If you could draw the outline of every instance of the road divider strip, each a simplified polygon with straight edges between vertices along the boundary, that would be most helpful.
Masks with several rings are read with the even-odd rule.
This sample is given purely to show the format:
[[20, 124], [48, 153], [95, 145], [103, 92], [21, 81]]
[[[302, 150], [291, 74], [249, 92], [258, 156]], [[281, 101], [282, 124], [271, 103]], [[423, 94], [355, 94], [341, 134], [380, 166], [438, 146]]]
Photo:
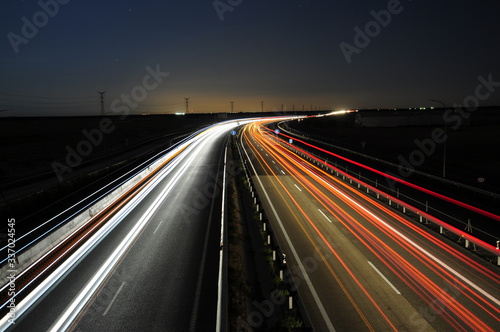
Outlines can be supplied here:
[[311, 281], [307, 272], [301, 261], [299, 256], [277, 212], [274, 207], [270, 198], [261, 181], [250, 157], [246, 149], [245, 148], [241, 137], [240, 145], [243, 149], [247, 160], [255, 175], [256, 180], [258, 181], [260, 188], [269, 205], [274, 216], [277, 221], [281, 231], [286, 240], [289, 247], [295, 260], [302, 275], [303, 280], [305, 281], [313, 299], [317, 306], [323, 320], [329, 331], [335, 332], [336, 331], [322, 303], [314, 286]]

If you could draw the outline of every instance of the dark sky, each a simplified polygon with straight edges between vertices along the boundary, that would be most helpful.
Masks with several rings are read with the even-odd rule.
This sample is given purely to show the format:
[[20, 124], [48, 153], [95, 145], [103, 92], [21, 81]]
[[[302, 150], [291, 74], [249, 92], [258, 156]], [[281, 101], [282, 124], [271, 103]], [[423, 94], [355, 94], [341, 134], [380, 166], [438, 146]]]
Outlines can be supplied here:
[[[500, 83], [500, 2], [496, 0], [390, 1], [307, 0], [185, 0], [180, 1], [140, 0], [54, 0], [30, 1], [4, 1], [0, 15], [0, 106], [0, 116], [100, 114], [98, 91], [106, 91], [106, 110], [110, 112], [112, 102], [123, 103], [122, 94], [136, 93], [131, 101], [142, 101], [131, 112], [168, 113], [185, 111], [184, 97], [190, 97], [190, 108], [196, 112], [230, 111], [230, 101], [234, 101], [234, 112], [260, 110], [262, 100], [266, 111], [296, 108], [325, 107], [338, 109], [400, 107], [440, 106], [426, 99], [438, 99], [450, 106], [476, 94], [480, 76]], [[170, 73], [153, 89], [154, 80], [147, 80], [150, 89], [145, 90], [143, 81], [148, 74], [147, 67]], [[490, 87], [494, 91], [482, 101], [482, 105], [500, 105], [500, 87]], [[360, 36], [355, 41], [356, 27], [363, 31], [370, 29], [369, 43]], [[340, 44], [356, 50], [347, 61]], [[373, 13], [394, 13], [380, 16], [386, 22], [376, 23]], [[47, 9], [58, 12], [45, 13], [40, 3], [52, 4]], [[213, 4], [220, 4], [222, 13], [218, 13]], [[35, 33], [26, 26], [37, 24]]]

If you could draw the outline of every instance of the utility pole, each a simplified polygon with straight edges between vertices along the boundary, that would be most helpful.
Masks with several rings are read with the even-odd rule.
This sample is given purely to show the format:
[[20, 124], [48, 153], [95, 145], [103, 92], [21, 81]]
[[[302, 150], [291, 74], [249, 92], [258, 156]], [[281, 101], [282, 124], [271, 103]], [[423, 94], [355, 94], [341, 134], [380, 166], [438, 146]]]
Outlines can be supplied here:
[[283, 113], [284, 109], [284, 104], [281, 104], [281, 113]]
[[234, 101], [232, 101], [230, 102], [231, 106], [231, 113], [233, 113]]
[[98, 92], [100, 95], [100, 107], [101, 105], [100, 115], [103, 116], [105, 115], [105, 110], [104, 106], [105, 104], [105, 100], [104, 96], [106, 92], [107, 91], [101, 91], [103, 92], [98, 91]]
[[189, 113], [189, 97], [185, 97], [185, 99], [186, 113], [185, 111], [186, 114]]
[[261, 112], [264, 112], [264, 101], [261, 101]]

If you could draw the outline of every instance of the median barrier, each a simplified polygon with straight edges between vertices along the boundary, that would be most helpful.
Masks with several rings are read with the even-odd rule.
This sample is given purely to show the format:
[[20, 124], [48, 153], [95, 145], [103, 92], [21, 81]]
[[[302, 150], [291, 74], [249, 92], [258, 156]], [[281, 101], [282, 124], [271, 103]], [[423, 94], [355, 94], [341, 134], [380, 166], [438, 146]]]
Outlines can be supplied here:
[[[254, 207], [254, 220], [259, 226], [264, 248], [269, 254], [268, 258], [270, 266], [274, 276], [280, 279], [275, 279], [274, 289], [270, 295], [270, 299], [265, 299], [261, 304], [265, 303], [269, 310], [254, 311], [251, 315], [258, 316], [261, 324], [257, 324], [259, 327], [263, 322], [264, 316], [269, 318], [278, 306], [284, 313], [287, 318], [296, 317], [301, 319], [305, 326], [311, 326], [310, 321], [297, 289], [297, 285], [294, 278], [301, 278], [295, 274], [291, 270], [286, 261], [286, 256], [281, 249], [280, 245], [265, 210], [249, 170], [245, 165], [245, 161], [238, 143], [237, 147], [243, 170], [245, 174], [245, 178], [249, 185], [247, 188], [249, 192], [248, 198], [252, 197], [251, 201]], [[304, 327], [304, 331], [309, 329]]]

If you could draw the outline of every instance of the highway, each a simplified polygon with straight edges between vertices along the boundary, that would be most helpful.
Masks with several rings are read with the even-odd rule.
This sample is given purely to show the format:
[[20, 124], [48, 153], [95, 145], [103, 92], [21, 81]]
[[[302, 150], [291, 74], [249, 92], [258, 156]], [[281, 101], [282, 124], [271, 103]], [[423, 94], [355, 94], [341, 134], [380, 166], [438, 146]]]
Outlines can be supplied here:
[[[315, 331], [496, 331], [500, 325], [499, 269], [482, 261], [458, 245], [443, 241], [422, 226], [307, 160], [293, 153], [259, 122], [251, 118], [239, 133], [239, 140], [263, 204], [287, 260], [300, 296]], [[244, 122], [232, 121], [208, 128], [168, 153], [166, 163], [134, 192], [126, 192], [123, 204], [105, 216], [105, 224], [91, 235], [54, 270], [43, 275], [43, 283], [17, 299], [15, 325], [8, 321], [8, 315], [0, 320], [0, 331], [224, 331], [221, 256], [224, 213], [224, 187], [227, 139], [231, 131]]]
[[[0, 330], [31, 331], [198, 331], [215, 330], [221, 319], [218, 311], [220, 275], [219, 268], [220, 254], [223, 176], [226, 141], [231, 129], [236, 126], [236, 121], [209, 128], [173, 152], [166, 166], [137, 194], [106, 223], [111, 225], [103, 237], [87, 247], [89, 240], [80, 248], [83, 252], [82, 257], [67, 258], [68, 268], [43, 290], [38, 288], [18, 304], [14, 326], [6, 321], [6, 317], [1, 321]], [[30, 300], [34, 303], [27, 304], [29, 298], [36, 295], [40, 297]]]
[[295, 283], [315, 331], [498, 331], [500, 327], [500, 277], [498, 267], [482, 261], [459, 245], [440, 239], [438, 233], [431, 233], [423, 226], [338, 178], [331, 173], [284, 148], [288, 142], [278, 142], [276, 135], [256, 122], [245, 127], [240, 136], [240, 142], [253, 174], [252, 179], [283, 252], [287, 254], [287, 264], [293, 273]]

